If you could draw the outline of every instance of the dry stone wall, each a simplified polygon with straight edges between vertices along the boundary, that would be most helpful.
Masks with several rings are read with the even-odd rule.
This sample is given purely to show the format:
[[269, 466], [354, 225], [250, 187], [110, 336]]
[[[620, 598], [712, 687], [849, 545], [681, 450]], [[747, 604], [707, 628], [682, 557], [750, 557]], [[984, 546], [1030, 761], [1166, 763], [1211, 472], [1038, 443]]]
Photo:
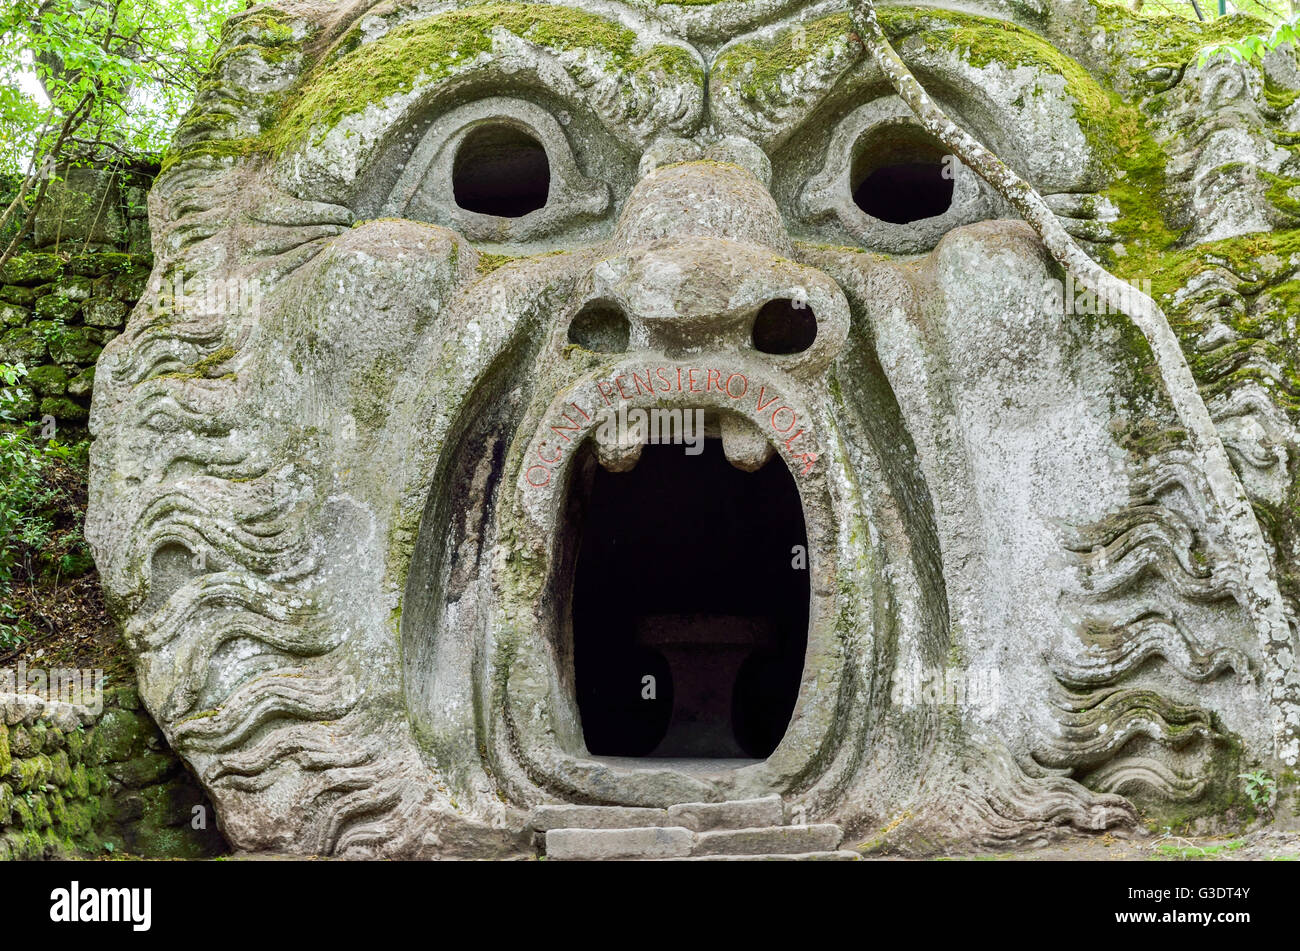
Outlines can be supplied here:
[[0, 694], [0, 860], [26, 860], [112, 854], [195, 858], [219, 854], [225, 849], [210, 806], [195, 781], [168, 747], [156, 725], [142, 708], [134, 688], [125, 687], [104, 691], [102, 705], [80, 706], [31, 694]]
[[89, 252], [72, 255], [33, 251], [14, 256], [0, 271], [0, 363], [21, 363], [30, 371], [24, 383], [29, 395], [25, 405], [19, 407], [21, 416], [51, 417], [59, 427], [83, 427], [88, 416], [95, 363], [104, 345], [121, 331], [130, 309], [144, 292], [151, 266], [151, 255], [116, 252]]

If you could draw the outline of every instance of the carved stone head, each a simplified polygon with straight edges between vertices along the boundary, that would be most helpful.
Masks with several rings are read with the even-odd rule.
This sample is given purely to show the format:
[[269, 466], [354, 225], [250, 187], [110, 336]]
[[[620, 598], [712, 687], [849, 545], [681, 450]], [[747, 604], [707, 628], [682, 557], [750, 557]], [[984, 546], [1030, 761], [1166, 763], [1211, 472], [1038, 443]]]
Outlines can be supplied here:
[[364, 856], [499, 855], [524, 850], [527, 809], [547, 801], [660, 806], [771, 795], [897, 848], [1020, 842], [1174, 815], [1230, 816], [1241, 770], [1294, 762], [1295, 644], [1260, 637], [1243, 605], [1254, 596], [1297, 607], [1295, 274], [1297, 78], [1290, 63], [1196, 62], [1206, 38], [1194, 24], [1156, 29], [1111, 5], [1019, 0], [882, 8], [881, 20], [906, 63], [949, 115], [1034, 185], [1091, 254], [1157, 297], [1168, 310], [1268, 537], [1274, 575], [1254, 577], [1216, 529], [1195, 460], [1140, 333], [1072, 284], [1006, 202], [923, 131], [861, 47], [843, 10], [789, 0], [545, 4], [305, 0], [264, 5], [237, 17], [151, 197], [155, 288], [98, 363], [89, 538], [135, 659], [144, 702], [210, 794], [236, 847]]

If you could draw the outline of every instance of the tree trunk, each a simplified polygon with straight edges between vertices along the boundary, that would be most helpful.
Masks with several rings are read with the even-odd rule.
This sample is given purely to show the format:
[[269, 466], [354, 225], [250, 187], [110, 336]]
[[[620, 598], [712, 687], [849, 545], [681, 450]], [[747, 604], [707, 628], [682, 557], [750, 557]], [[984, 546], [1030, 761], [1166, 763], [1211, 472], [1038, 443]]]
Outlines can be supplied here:
[[1157, 302], [1096, 263], [1064, 229], [1037, 191], [945, 114], [908, 69], [881, 29], [872, 0], [853, 0], [849, 11], [860, 41], [925, 129], [1008, 200], [1040, 237], [1051, 256], [1080, 283], [1117, 312], [1127, 314], [1143, 334], [1152, 349], [1158, 369], [1208, 485], [1211, 503], [1207, 520], [1218, 529], [1231, 555], [1241, 562], [1240, 602], [1251, 618], [1262, 648], [1265, 673], [1276, 713], [1275, 734], [1278, 753], [1289, 765], [1300, 759], [1300, 699], [1285, 681], [1287, 671], [1275, 655], [1280, 651], [1294, 653], [1293, 638], [1258, 521], [1211, 418], [1178, 340]]

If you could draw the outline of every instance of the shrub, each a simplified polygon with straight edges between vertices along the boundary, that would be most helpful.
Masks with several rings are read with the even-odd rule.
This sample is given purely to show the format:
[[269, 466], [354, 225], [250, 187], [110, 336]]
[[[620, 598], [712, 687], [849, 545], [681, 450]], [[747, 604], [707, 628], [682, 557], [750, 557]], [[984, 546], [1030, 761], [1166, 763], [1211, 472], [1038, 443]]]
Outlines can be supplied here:
[[20, 383], [28, 372], [22, 364], [10, 365], [0, 364], [0, 649], [10, 649], [22, 641], [27, 626], [19, 620], [20, 612], [14, 603], [16, 572], [28, 562], [31, 551], [39, 551], [48, 543], [52, 522], [45, 513], [57, 495], [57, 490], [47, 485], [44, 477], [51, 451], [58, 452], [61, 447], [40, 444], [33, 436], [31, 428], [16, 418], [17, 407], [24, 405], [30, 397]]

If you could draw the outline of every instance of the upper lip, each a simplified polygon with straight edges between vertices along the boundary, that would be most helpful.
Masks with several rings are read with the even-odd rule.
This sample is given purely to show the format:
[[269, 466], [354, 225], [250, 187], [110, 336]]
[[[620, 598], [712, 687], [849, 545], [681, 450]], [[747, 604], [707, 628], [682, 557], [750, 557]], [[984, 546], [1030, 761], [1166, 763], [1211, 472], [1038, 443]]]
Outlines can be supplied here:
[[[644, 445], [652, 441], [657, 442], [720, 438], [726, 458], [734, 466], [745, 471], [757, 471], [774, 455], [774, 448], [752, 420], [738, 413], [679, 406], [657, 406], [644, 409], [637, 408], [621, 413], [609, 411], [601, 419], [608, 425], [597, 425], [591, 436], [599, 463], [609, 471], [625, 471], [636, 465]], [[703, 431], [698, 433], [697, 411], [703, 416]]]

